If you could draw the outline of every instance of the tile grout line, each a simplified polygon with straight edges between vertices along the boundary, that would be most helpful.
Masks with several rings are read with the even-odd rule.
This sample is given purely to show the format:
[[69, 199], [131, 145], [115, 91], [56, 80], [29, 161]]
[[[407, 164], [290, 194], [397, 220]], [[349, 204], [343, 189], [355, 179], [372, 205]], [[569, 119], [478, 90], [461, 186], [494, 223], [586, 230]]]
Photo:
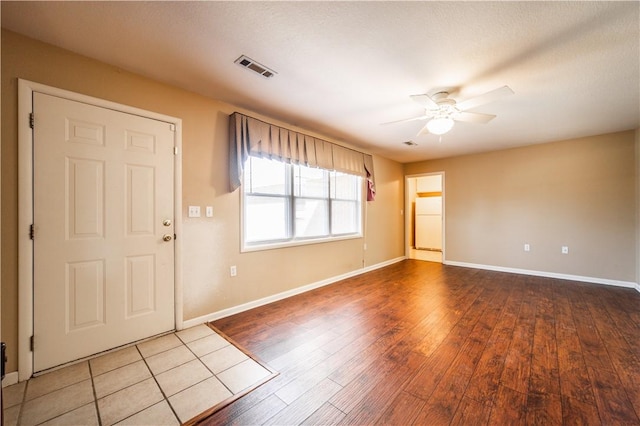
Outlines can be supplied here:
[[[157, 380], [156, 375], [150, 367], [147, 362], [147, 358], [143, 355], [137, 344], [132, 346], [134, 346], [140, 355], [142, 360], [147, 368], [151, 376], [158, 387], [163, 397], [163, 399], [167, 404], [171, 410], [175, 417], [178, 422], [181, 422], [180, 418], [172, 405], [169, 400], [169, 396], [167, 396], [165, 392]], [[177, 334], [177, 332], [173, 332], [165, 335], [173, 334], [180, 342], [182, 346], [186, 347], [205, 368], [209, 371], [211, 371], [191, 349], [187, 345]], [[139, 411], [128, 416], [120, 421], [120, 422], [140, 413], [151, 407], [145, 407]], [[154, 354], [149, 356], [149, 358], [160, 354], [181, 347], [177, 346]], [[186, 388], [177, 393], [179, 393], [196, 385], [208, 379], [204, 379]], [[187, 363], [183, 363], [168, 370], [164, 371], [158, 374], [166, 373], [166, 371], [170, 371], [183, 365]], [[212, 371], [212, 376], [218, 378]], [[127, 387], [135, 385], [133, 384]], [[233, 395], [233, 392], [230, 393]], [[221, 382], [223, 385], [225, 384]]]
[[[176, 336], [184, 345], [196, 358], [212, 375], [215, 378], [230, 392], [233, 397], [235, 394], [223, 381], [218, 378], [217, 374], [213, 371], [202, 361], [201, 357], [194, 353], [192, 349], [176, 334]], [[205, 379], [188, 387], [192, 387], [199, 383], [209, 379]], [[205, 356], [215, 352], [223, 348], [218, 349], [204, 355]], [[206, 338], [208, 336], [205, 336], [198, 339], [193, 340], [189, 343], [196, 341], [202, 338]], [[213, 330], [214, 334], [220, 335]], [[227, 371], [230, 367], [222, 371]], [[227, 341], [229, 344], [231, 343]], [[219, 336], [222, 337], [224, 336]]]
[[[139, 354], [140, 354], [141, 358], [157, 386], [160, 391], [164, 401], [165, 401], [171, 410], [175, 417], [178, 422], [181, 422], [179, 417], [170, 403], [168, 398], [164, 391], [158, 382], [156, 376], [148, 364], [146, 358], [144, 357], [137, 344], [136, 343], [135, 347]], [[125, 418], [118, 421], [121, 422], [131, 417], [136, 415], [149, 408], [159, 403], [157, 402], [148, 407], [144, 407], [139, 411], [130, 415]], [[175, 331], [173, 334], [175, 335]]]

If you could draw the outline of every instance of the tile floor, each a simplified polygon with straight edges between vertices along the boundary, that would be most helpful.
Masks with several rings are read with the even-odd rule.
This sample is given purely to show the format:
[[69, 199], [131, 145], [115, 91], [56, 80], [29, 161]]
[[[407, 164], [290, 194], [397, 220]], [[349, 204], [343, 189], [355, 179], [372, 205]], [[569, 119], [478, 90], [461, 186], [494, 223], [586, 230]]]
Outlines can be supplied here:
[[124, 425], [176, 425], [183, 423], [221, 402], [272, 376], [271, 372], [204, 324], [167, 335], [54, 371], [3, 389], [4, 409], [4, 425]]

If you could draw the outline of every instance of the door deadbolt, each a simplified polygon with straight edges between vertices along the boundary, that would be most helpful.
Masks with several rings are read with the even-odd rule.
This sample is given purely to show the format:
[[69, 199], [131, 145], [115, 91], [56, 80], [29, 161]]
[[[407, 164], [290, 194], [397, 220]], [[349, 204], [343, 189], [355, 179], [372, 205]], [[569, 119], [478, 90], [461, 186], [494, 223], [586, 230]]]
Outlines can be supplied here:
[[167, 227], [172, 225], [170, 224], [172, 223], [170, 219], [164, 219], [166, 220], [163, 220], [162, 224]]

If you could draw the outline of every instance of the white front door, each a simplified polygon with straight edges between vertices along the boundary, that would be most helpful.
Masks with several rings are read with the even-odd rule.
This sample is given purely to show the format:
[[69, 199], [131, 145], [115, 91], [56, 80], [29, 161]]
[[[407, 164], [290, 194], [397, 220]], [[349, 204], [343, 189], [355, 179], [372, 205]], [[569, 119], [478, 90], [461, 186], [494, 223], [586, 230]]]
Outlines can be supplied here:
[[34, 373], [39, 371], [160, 333], [174, 329], [174, 128], [168, 123], [36, 92], [33, 97], [34, 127], [34, 246]]

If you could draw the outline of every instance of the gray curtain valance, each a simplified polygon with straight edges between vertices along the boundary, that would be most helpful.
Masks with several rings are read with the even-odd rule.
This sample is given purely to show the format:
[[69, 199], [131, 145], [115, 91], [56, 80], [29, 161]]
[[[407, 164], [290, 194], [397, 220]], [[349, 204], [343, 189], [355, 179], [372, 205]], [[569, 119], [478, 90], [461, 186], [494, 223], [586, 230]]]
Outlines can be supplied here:
[[371, 155], [354, 150], [297, 132], [273, 125], [251, 117], [236, 112], [230, 115], [229, 138], [229, 144], [230, 162], [229, 167], [231, 191], [235, 191], [241, 184], [244, 163], [249, 156], [254, 156], [273, 159], [284, 162], [338, 171], [365, 177], [367, 181], [367, 200], [372, 202], [375, 197], [375, 190], [373, 164], [373, 159]]

